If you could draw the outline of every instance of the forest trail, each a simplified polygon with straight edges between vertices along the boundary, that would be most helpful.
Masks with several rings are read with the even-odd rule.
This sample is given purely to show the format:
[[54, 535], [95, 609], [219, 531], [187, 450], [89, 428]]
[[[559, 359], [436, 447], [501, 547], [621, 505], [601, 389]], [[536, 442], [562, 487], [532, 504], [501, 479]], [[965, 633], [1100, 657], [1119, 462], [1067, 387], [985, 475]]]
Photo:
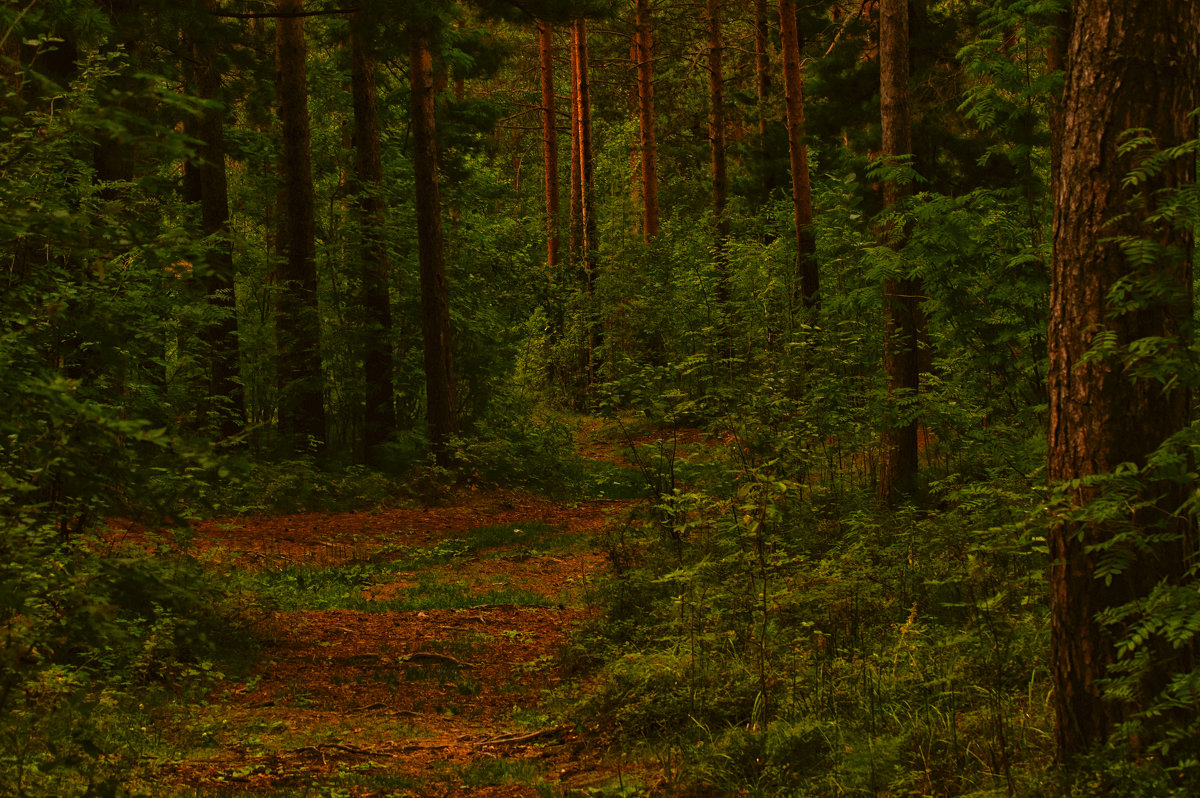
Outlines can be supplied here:
[[[304, 514], [207, 521], [198, 526], [197, 547], [210, 565], [248, 576], [284, 598], [265, 624], [266, 643], [248, 676], [226, 682], [194, 716], [176, 721], [175, 736], [192, 739], [191, 749], [159, 765], [153, 779], [198, 794], [386, 796], [520, 796], [625, 795], [643, 791], [652, 778], [581, 732], [558, 724], [543, 706], [547, 693], [570, 683], [569, 658], [560, 657], [572, 631], [597, 612], [595, 585], [606, 564], [601, 538], [608, 520], [624, 513], [637, 500], [585, 500], [562, 503], [514, 491], [463, 491], [438, 507], [335, 514]], [[615, 448], [590, 436], [580, 447], [587, 457], [614, 461]]]

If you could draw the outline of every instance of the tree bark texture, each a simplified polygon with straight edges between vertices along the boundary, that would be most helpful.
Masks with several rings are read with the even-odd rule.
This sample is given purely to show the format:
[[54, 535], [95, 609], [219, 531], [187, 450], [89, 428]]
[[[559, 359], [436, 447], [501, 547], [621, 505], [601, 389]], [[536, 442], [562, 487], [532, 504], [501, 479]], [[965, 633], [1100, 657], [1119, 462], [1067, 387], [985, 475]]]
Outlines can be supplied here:
[[377, 464], [372, 455], [372, 446], [393, 436], [396, 430], [391, 306], [390, 299], [390, 264], [383, 232], [386, 206], [382, 193], [383, 179], [374, 47], [363, 14], [359, 12], [350, 18], [350, 36], [351, 86], [354, 121], [354, 143], [361, 243], [364, 324], [363, 372], [365, 387], [363, 450], [368, 463]]
[[[1136, 127], [1150, 133], [1159, 148], [1175, 145], [1197, 136], [1191, 112], [1200, 102], [1200, 5], [1188, 0], [1129, 0], [1123, 3], [1076, 0], [1066, 53], [1066, 77], [1059, 130], [1059, 165], [1055, 184], [1054, 255], [1049, 334], [1049, 479], [1054, 485], [1109, 472], [1125, 462], [1141, 466], [1163, 440], [1190, 422], [1189, 389], [1143, 375], [1118, 357], [1085, 357], [1101, 331], [1114, 336], [1118, 352], [1139, 338], [1162, 338], [1177, 352], [1192, 341], [1192, 235], [1145, 221], [1148, 210], [1131, 202], [1134, 189], [1122, 184], [1134, 161], [1117, 151], [1123, 132]], [[1173, 673], [1190, 669], [1193, 650], [1162, 645], [1132, 706], [1104, 698], [1099, 685], [1115, 658], [1114, 639], [1096, 622], [1096, 613], [1146, 595], [1160, 580], [1180, 580], [1194, 553], [1194, 528], [1175, 514], [1183, 496], [1178, 486], [1158, 484], [1144, 488], [1156, 505], [1124, 519], [1146, 533], [1175, 531], [1174, 539], [1137, 546], [1123, 572], [1108, 580], [1096, 578], [1097, 546], [1112, 538], [1116, 523], [1060, 523], [1050, 530], [1050, 601], [1057, 744], [1061, 760], [1068, 763], [1103, 741], [1135, 705], [1144, 706]], [[1147, 193], [1192, 183], [1195, 164], [1188, 158], [1171, 162], [1147, 187]], [[1130, 263], [1113, 237], [1135, 237], [1174, 249], [1143, 264]], [[1158, 286], [1134, 303], [1109, 304], [1110, 293], [1118, 283]], [[1071, 487], [1072, 504], [1083, 505], [1096, 496], [1095, 488]]]
[[[188, 168], [193, 172], [195, 198], [200, 204], [202, 232], [212, 240], [206, 252], [201, 277], [207, 300], [221, 310], [219, 320], [205, 328], [202, 335], [206, 348], [209, 411], [215, 418], [220, 436], [228, 438], [240, 433], [245, 421], [245, 403], [241, 380], [233, 248], [229, 235], [229, 210], [224, 131], [225, 113], [223, 105], [204, 109], [194, 120], [195, 137], [201, 142], [197, 154], [198, 160]], [[209, 34], [193, 41], [195, 91], [204, 100], [217, 101], [221, 100], [221, 71], [217, 61], [219, 49]], [[206, 0], [206, 7], [215, 7], [215, 0]]]
[[813, 208], [807, 146], [805, 140], [803, 81], [800, 58], [800, 46], [794, 0], [779, 0], [779, 9], [791, 173], [796, 247], [796, 272], [805, 306], [811, 308], [818, 303], [819, 277], [813, 221]]
[[[909, 99], [909, 65], [908, 0], [879, 0], [882, 146], [883, 155], [894, 157], [912, 154], [911, 113]], [[907, 276], [886, 279], [883, 288], [884, 316], [884, 365], [891, 403], [915, 402], [919, 391], [919, 346], [921, 322], [920, 297], [922, 289], [918, 281]], [[918, 467], [918, 438], [916, 421], [902, 422], [888, 421], [881, 437], [882, 451], [879, 486], [879, 500], [886, 505], [893, 504], [902, 493], [910, 492], [914, 488]], [[907, 183], [888, 181], [884, 186], [885, 205], [891, 207], [902, 201], [912, 190]], [[890, 228], [882, 231], [885, 241], [898, 250], [903, 244], [903, 231]]]
[[636, 0], [636, 18], [635, 43], [638, 80], [638, 101], [641, 161], [641, 175], [644, 241], [648, 242], [657, 236], [659, 231], [659, 217], [656, 132], [654, 110], [653, 63], [653, 36], [649, 0]]
[[456, 402], [448, 292], [445, 273], [439, 185], [433, 65], [428, 35], [416, 32], [411, 41], [410, 60], [414, 153], [424, 355], [429, 433], [435, 455], [444, 465], [448, 458], [448, 440], [457, 430]]
[[[320, 333], [315, 256], [314, 205], [306, 69], [306, 47], [302, 18], [293, 16], [276, 20], [276, 55], [278, 103], [283, 136], [281, 250], [276, 311], [276, 332], [278, 356], [279, 431], [293, 451], [304, 451], [312, 440], [323, 446], [325, 431]], [[302, 0], [279, 0], [278, 12], [292, 15], [303, 11]]]
[[560, 258], [558, 161], [557, 124], [555, 109], [553, 48], [553, 32], [550, 23], [541, 20], [538, 24], [539, 32], [539, 58], [542, 100], [543, 162], [544, 170], [545, 208], [547, 232], [547, 262], [548, 276], [551, 286], [557, 281]]

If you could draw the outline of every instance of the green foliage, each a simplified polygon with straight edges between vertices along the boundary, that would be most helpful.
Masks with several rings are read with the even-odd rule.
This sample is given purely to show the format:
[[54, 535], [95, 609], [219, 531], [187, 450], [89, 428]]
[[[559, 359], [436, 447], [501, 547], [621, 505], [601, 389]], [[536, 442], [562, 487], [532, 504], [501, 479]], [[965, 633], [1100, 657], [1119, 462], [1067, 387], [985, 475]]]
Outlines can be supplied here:
[[[606, 588], [606, 617], [585, 644], [601, 661], [597, 691], [578, 705], [578, 716], [621, 740], [646, 741], [658, 752], [668, 772], [689, 789], [760, 795], [819, 795], [861, 791], [964, 794], [992, 790], [1035, 791], [1046, 775], [1049, 717], [1044, 600], [1040, 589], [1046, 557], [1038, 539], [1022, 531], [1030, 503], [1027, 484], [998, 456], [983, 480], [953, 472], [927, 486], [936, 514], [909, 508], [888, 516], [862, 511], [864, 483], [846, 482], [845, 465], [822, 469], [823, 450], [805, 445], [814, 420], [776, 402], [755, 407], [724, 456], [728, 475], [662, 496], [634, 525], [613, 532], [609, 546], [616, 573]], [[1011, 452], [1024, 470], [1037, 452]], [[822, 376], [808, 384], [820, 393]]]
[[230, 590], [183, 549], [163, 542], [149, 552], [136, 546], [120, 547], [90, 536], [65, 546], [56, 529], [17, 522], [0, 526], [0, 713], [0, 782], [17, 787], [19, 795], [73, 795], [112, 791], [124, 776], [117, 763], [144, 741], [118, 733], [119, 718], [167, 697], [202, 693], [223, 677], [221, 662], [232, 665], [229, 652], [246, 648], [255, 607], [243, 594]]

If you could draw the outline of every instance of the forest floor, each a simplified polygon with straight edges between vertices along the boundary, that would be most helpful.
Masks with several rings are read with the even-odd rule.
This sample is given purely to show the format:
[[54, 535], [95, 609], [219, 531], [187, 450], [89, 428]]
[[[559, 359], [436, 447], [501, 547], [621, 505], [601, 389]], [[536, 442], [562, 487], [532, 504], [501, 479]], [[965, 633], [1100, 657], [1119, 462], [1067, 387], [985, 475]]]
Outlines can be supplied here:
[[[573, 631], [598, 612], [595, 589], [607, 563], [602, 544], [605, 527], [623, 517], [636, 500], [553, 501], [521, 492], [479, 489], [457, 492], [434, 507], [335, 514], [306, 514], [209, 520], [198, 526], [197, 540], [203, 560], [280, 598], [261, 631], [266, 644], [255, 651], [248, 673], [227, 681], [201, 705], [165, 722], [179, 752], [151, 766], [148, 781], [184, 794], [220, 795], [453, 796], [622, 796], [654, 791], [654, 769], [628, 760], [582, 730], [559, 724], [550, 705], [581, 689], [562, 654]], [[589, 458], [621, 463], [616, 447], [590, 427], [583, 430], [580, 451]]]

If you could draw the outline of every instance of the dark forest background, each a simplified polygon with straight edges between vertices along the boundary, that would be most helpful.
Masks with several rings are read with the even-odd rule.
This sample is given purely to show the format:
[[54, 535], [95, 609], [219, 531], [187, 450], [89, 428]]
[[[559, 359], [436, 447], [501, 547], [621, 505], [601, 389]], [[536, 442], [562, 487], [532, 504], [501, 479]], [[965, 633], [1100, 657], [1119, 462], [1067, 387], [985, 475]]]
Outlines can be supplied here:
[[[645, 497], [605, 542], [613, 567], [599, 620], [569, 653], [592, 687], [567, 713], [617, 745], [652, 749], [680, 794], [829, 795], [1195, 795], [1200, 751], [1196, 646], [1193, 240], [1200, 13], [1186, 0], [1109, 5], [1092, 0], [563, 1], [36, 0], [0, 8], [0, 775], [31, 795], [123, 789], [102, 763], [116, 743], [95, 725], [96, 702], [141, 703], [146, 683], [194, 683], [262, 607], [215, 581], [186, 550], [189, 518], [446, 501], [465, 485], [518, 487], [564, 499]], [[660, 441], [630, 469], [598, 465], [573, 453], [573, 432], [590, 415]], [[111, 551], [99, 541], [112, 518], [173, 531], [156, 554]], [[710, 446], [681, 446], [683, 429], [708, 432]]]

